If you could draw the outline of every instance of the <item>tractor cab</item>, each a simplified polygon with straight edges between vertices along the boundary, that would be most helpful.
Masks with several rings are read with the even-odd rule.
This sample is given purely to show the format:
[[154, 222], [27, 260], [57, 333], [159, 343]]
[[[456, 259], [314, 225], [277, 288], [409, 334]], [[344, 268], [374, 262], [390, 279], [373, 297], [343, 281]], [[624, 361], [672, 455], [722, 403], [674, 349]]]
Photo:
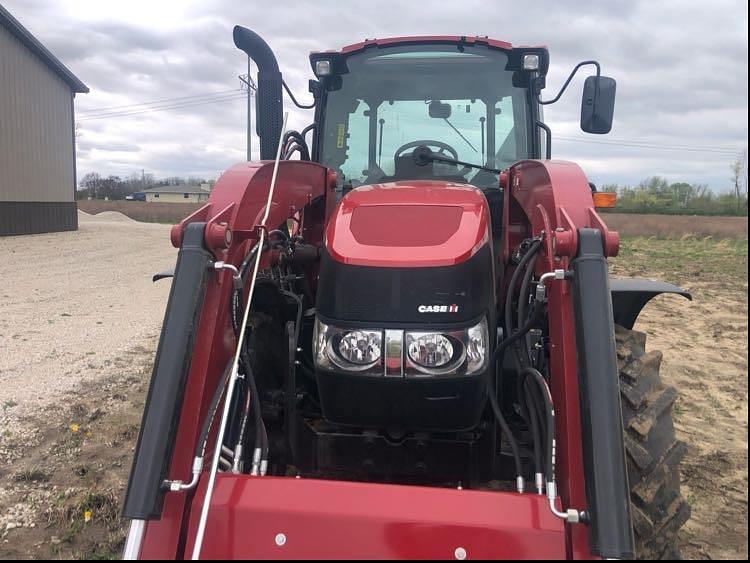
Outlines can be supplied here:
[[474, 38], [427, 38], [402, 40], [372, 41], [348, 47], [337, 53], [313, 53], [310, 62], [319, 81], [314, 87], [319, 98], [313, 151], [314, 159], [337, 172], [339, 188], [345, 192], [362, 185], [409, 180], [433, 180], [469, 184], [482, 189], [499, 188], [498, 171], [516, 162], [539, 154], [539, 143], [536, 131], [537, 109], [528, 87], [537, 73], [540, 58], [546, 60], [545, 49], [533, 49], [535, 68], [523, 69], [523, 54], [506, 43]]

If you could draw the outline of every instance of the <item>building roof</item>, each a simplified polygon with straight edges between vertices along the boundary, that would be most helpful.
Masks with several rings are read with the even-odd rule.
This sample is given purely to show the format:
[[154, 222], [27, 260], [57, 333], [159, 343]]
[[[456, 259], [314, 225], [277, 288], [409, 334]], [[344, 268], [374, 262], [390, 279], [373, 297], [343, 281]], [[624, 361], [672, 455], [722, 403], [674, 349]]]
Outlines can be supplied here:
[[143, 190], [142, 193], [175, 193], [202, 194], [209, 195], [210, 191], [194, 185], [169, 185], [167, 186], [158, 186]]
[[38, 57], [54, 72], [64, 81], [69, 85], [73, 92], [80, 93], [89, 93], [89, 88], [79, 79], [58, 59], [45, 47], [17, 20], [0, 4], [0, 25], [6, 28], [13, 35], [28, 49]]

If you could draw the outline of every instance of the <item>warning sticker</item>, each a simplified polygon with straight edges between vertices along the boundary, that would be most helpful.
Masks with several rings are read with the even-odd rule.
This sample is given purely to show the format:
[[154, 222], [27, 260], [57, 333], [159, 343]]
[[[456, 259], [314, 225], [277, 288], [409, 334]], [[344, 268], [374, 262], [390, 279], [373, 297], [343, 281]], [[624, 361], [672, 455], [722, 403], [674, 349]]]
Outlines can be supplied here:
[[336, 148], [340, 149], [344, 148], [346, 127], [344, 123], [339, 123], [337, 130], [337, 137]]

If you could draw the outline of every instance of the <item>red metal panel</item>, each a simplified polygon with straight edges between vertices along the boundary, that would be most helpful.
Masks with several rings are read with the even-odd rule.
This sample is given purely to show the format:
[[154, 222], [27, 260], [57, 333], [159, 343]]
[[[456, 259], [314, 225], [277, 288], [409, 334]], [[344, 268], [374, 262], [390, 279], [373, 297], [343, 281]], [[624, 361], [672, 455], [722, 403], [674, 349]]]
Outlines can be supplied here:
[[[486, 199], [478, 189], [464, 185], [437, 181], [414, 181], [383, 184], [357, 188], [344, 197], [329, 221], [326, 232], [326, 247], [332, 258], [340, 262], [355, 265], [385, 267], [427, 267], [455, 265], [469, 259], [488, 241], [489, 212]], [[374, 210], [382, 224], [373, 228], [377, 231], [388, 229], [388, 239], [402, 241], [397, 245], [387, 247], [371, 242], [378, 236], [364, 236], [362, 225], [357, 226], [352, 223], [355, 212], [362, 209]], [[433, 208], [444, 214], [446, 209], [459, 208], [461, 217], [455, 228], [449, 216], [436, 223], [434, 213], [418, 213], [417, 208]], [[391, 213], [394, 206], [401, 206], [410, 209], [410, 215]], [[440, 243], [429, 244], [430, 240]]]
[[[201, 559], [454, 559], [457, 547], [465, 550], [468, 559], [564, 559], [566, 554], [564, 526], [550, 514], [544, 497], [537, 495], [313, 480], [220, 475], [217, 480]], [[199, 513], [199, 502], [194, 504], [186, 553], [191, 553], [193, 536]], [[283, 546], [276, 542], [277, 534], [284, 534]]]
[[[463, 213], [462, 207], [456, 206], [422, 205], [379, 205], [358, 207], [353, 211], [350, 226], [353, 237], [359, 244], [370, 246], [400, 247], [407, 246], [437, 246], [445, 243], [458, 231]], [[429, 227], [412, 229], [408, 237], [404, 238], [401, 233], [391, 227], [395, 225], [430, 225]]]

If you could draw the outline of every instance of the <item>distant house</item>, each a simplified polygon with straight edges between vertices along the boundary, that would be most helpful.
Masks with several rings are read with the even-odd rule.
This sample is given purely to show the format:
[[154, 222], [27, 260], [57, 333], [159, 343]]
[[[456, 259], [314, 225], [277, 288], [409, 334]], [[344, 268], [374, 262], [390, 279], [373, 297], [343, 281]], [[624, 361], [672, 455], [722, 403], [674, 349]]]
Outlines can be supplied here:
[[172, 185], [170, 186], [160, 186], [147, 189], [142, 192], [145, 196], [146, 202], [177, 203], [198, 203], [207, 201], [211, 192], [203, 187], [188, 185]]

